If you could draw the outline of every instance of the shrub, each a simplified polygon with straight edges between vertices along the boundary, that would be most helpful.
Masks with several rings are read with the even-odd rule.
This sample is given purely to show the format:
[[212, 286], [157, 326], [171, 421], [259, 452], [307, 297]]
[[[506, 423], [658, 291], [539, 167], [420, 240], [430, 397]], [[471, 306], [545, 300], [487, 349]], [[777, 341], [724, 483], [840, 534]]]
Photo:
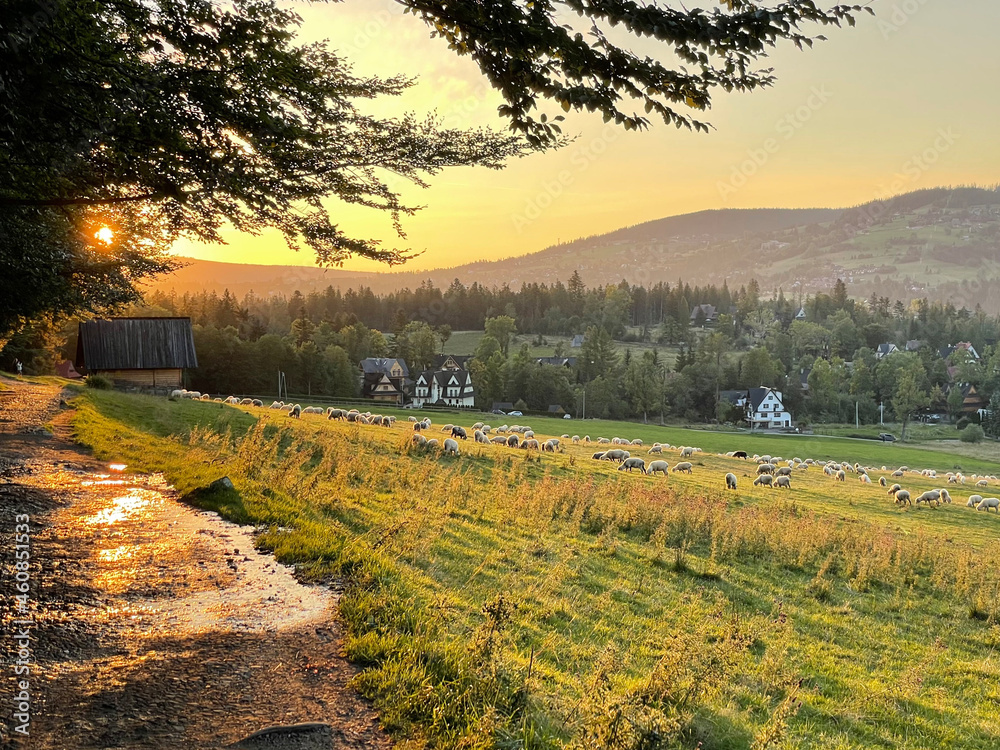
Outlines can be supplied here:
[[961, 432], [959, 437], [962, 442], [969, 443], [980, 443], [984, 438], [984, 431], [982, 427], [976, 424], [970, 424], [963, 430]]
[[968, 416], [961, 416], [956, 423], [956, 428], [960, 431], [964, 431], [966, 427], [970, 424], [970, 420]]
[[99, 375], [88, 375], [85, 380], [86, 387], [101, 390], [111, 390], [113, 387], [113, 383], [109, 378]]

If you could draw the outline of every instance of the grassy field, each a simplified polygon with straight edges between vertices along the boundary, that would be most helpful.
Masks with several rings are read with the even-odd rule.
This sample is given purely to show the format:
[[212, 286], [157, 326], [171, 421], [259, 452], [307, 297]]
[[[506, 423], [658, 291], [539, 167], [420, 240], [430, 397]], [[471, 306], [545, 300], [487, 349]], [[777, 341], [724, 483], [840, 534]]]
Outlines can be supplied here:
[[[580, 350], [571, 347], [572, 337], [551, 335], [543, 336], [545, 344], [539, 345], [534, 344], [536, 337], [533, 333], [516, 335], [510, 346], [512, 352], [519, 350], [523, 344], [528, 344], [532, 355], [536, 357], [554, 357], [557, 344], [562, 344], [563, 352], [562, 356], [569, 357], [579, 356]], [[442, 350], [445, 354], [461, 355], [469, 355], [474, 353], [485, 333], [484, 331], [454, 331]], [[615, 341], [614, 345], [617, 351], [622, 354], [626, 351], [631, 351], [633, 357], [647, 350], [657, 350], [666, 366], [673, 367], [678, 350], [676, 346], [657, 345], [649, 343]], [[632, 329], [636, 334], [639, 329]]]
[[[899, 509], [878, 485], [834, 481], [817, 468], [795, 471], [792, 491], [751, 488], [753, 464], [715, 454], [732, 450], [946, 469], [960, 461], [966, 472], [997, 473], [997, 464], [942, 452], [844, 439], [729, 434], [587, 421], [587, 433], [699, 445], [692, 474], [651, 477], [617, 472], [614, 465], [589, 459], [594, 446], [573, 446], [553, 456], [463, 442], [457, 459], [412, 447], [409, 422], [388, 429], [332, 422], [308, 414], [299, 422], [265, 411], [89, 391], [76, 400], [75, 435], [104, 459], [125, 461], [134, 470], [162, 470], [191, 501], [262, 529], [258, 544], [317, 580], [336, 575], [347, 585], [341, 601], [349, 656], [362, 667], [356, 687], [374, 699], [404, 747], [734, 748], [996, 748], [1000, 740], [995, 714], [1000, 697], [1000, 575], [1000, 517], [964, 507], [971, 487], [955, 488], [955, 505]], [[574, 434], [583, 422], [525, 418], [540, 435]], [[226, 471], [238, 491], [209, 494], [197, 490]], [[902, 483], [914, 493], [935, 485], [933, 480], [908, 472]], [[722, 475], [736, 473], [740, 490], [726, 493]]]

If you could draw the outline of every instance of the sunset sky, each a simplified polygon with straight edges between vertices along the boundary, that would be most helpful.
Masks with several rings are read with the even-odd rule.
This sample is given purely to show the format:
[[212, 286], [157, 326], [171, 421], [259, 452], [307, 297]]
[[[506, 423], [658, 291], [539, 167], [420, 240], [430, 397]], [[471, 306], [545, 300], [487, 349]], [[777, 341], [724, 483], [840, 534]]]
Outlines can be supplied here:
[[[746, 94], [717, 94], [713, 109], [703, 115], [716, 128], [706, 135], [657, 124], [646, 132], [627, 132], [606, 126], [598, 115], [569, 114], [566, 131], [579, 137], [567, 148], [512, 161], [503, 172], [467, 168], [444, 171], [427, 190], [405, 186], [404, 197], [427, 208], [405, 221], [406, 240], [395, 237], [388, 215], [330, 202], [336, 221], [357, 236], [383, 239], [386, 245], [424, 252], [406, 268], [427, 269], [535, 252], [552, 244], [676, 214], [712, 208], [845, 206], [925, 187], [962, 184], [993, 185], [1000, 181], [1000, 46], [996, 42], [1000, 5], [996, 0], [875, 0], [876, 18], [863, 16], [856, 28], [823, 30], [830, 40], [802, 53], [789, 46], [778, 49], [764, 66], [773, 66], [779, 79], [773, 88]], [[342, 3], [292, 4], [303, 18], [303, 41], [325, 40], [354, 63], [357, 73], [410, 74], [420, 80], [404, 97], [371, 104], [373, 113], [384, 115], [436, 109], [448, 126], [506, 125], [495, 113], [499, 101], [470, 59], [454, 56], [440, 39], [430, 39], [427, 27], [390, 0], [348, 0]], [[226, 246], [177, 243], [177, 254], [220, 261], [312, 265], [310, 254], [289, 252], [277, 233], [254, 237], [231, 232]], [[670, 51], [645, 40], [637, 50], [660, 56]], [[351, 261], [345, 269], [383, 270], [373, 262]]]

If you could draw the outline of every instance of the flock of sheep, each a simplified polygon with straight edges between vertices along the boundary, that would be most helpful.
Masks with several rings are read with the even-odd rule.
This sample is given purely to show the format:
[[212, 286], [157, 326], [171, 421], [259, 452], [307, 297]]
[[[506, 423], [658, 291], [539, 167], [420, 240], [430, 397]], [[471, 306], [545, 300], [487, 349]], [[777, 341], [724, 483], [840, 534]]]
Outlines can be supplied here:
[[[595, 443], [599, 445], [619, 446], [593, 453], [592, 460], [617, 462], [619, 471], [668, 476], [671, 472], [693, 474], [692, 458], [702, 450], [696, 447], [672, 445], [656, 442], [647, 450], [648, 455], [662, 457], [666, 450], [678, 450], [680, 460], [673, 467], [661, 457], [647, 462], [621, 446], [642, 447], [643, 440], [599, 437], [592, 441], [590, 436], [567, 435], [540, 441], [530, 427], [505, 424], [495, 428], [480, 421], [472, 426], [474, 442], [544, 452], [564, 452], [563, 441], [568, 440], [574, 445]], [[824, 474], [842, 483], [850, 472], [863, 484], [874, 484], [869, 473], [883, 472], [877, 480], [897, 505], [908, 506], [951, 504], [953, 499], [945, 487], [928, 490], [915, 496], [897, 482], [889, 486], [885, 474], [894, 479], [902, 479], [908, 474], [934, 479], [939, 476], [934, 469], [911, 470], [906, 465], [892, 471], [883, 466], [879, 469], [854, 463], [794, 458], [756, 454], [751, 457], [744, 451], [729, 451], [725, 457], [757, 462], [753, 486], [791, 489], [792, 474], [822, 465]], [[302, 414], [325, 414], [327, 419], [392, 428], [397, 417], [332, 407], [324, 408], [275, 401], [267, 408], [280, 411], [293, 418], [300, 418]], [[411, 416], [413, 445], [457, 456], [460, 452], [458, 440], [469, 439], [466, 429], [458, 425], [446, 424], [440, 430], [450, 435], [442, 442], [437, 438], [429, 438], [422, 434], [431, 428], [431, 419]], [[246, 398], [214, 398], [196, 391], [176, 390], [170, 394], [170, 400], [189, 399], [263, 408], [262, 400]], [[944, 475], [948, 484], [962, 485], [971, 479], [977, 488], [988, 488], [998, 477], [949, 472]], [[967, 506], [982, 511], [995, 510], [1000, 516], [1000, 499], [974, 494], [968, 498]], [[737, 476], [729, 471], [724, 478], [727, 490], [737, 490]]]

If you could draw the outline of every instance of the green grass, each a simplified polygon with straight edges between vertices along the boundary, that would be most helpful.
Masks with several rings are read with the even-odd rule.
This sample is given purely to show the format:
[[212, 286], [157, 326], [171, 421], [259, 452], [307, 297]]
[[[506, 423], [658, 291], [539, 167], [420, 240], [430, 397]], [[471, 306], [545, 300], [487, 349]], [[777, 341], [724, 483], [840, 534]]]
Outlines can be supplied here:
[[[587, 432], [698, 445], [693, 475], [631, 476], [589, 458], [594, 446], [567, 446], [566, 453], [540, 455], [468, 442], [457, 459], [412, 448], [409, 422], [390, 429], [331, 422], [308, 415], [299, 422], [265, 411], [89, 391], [77, 400], [76, 434], [101, 457], [144, 470], [160, 469], [184, 493], [227, 473], [239, 491], [212, 496], [195, 492], [192, 501], [240, 521], [266, 527], [258, 543], [311, 577], [342, 576], [346, 653], [363, 669], [354, 684], [378, 704], [384, 722], [411, 746], [461, 747], [754, 748], [995, 748], [1000, 740], [994, 712], [1000, 696], [1000, 639], [999, 518], [963, 507], [968, 485], [952, 506], [898, 509], [878, 486], [834, 481], [816, 468], [794, 473], [792, 492], [750, 487], [753, 464], [714, 454], [735, 449], [821, 458], [823, 452], [863, 463], [945, 467], [953, 454], [843, 439], [745, 435], [587, 422]], [[575, 433], [573, 420], [527, 419], [539, 434]], [[903, 483], [916, 493], [936, 482], [908, 473]], [[725, 494], [721, 475], [736, 472], [741, 489]]]
[[[569, 357], [579, 356], [581, 349], [571, 347], [572, 336], [547, 335], [543, 337], [545, 343], [540, 345], [534, 343], [536, 338], [535, 334], [518, 334], [510, 345], [510, 352], [518, 351], [523, 344], [528, 344], [532, 357], [548, 357], [555, 356], [556, 345], [561, 343], [563, 351], [562, 356]], [[445, 354], [470, 355], [474, 353], [485, 333], [484, 331], [454, 331], [442, 350]], [[628, 350], [634, 357], [649, 349], [658, 351], [667, 367], [672, 367], [675, 361], [678, 349], [674, 347], [643, 342], [629, 342], [615, 341], [614, 345], [617, 351], [623, 355]], [[638, 329], [633, 329], [632, 333], [639, 333]]]

